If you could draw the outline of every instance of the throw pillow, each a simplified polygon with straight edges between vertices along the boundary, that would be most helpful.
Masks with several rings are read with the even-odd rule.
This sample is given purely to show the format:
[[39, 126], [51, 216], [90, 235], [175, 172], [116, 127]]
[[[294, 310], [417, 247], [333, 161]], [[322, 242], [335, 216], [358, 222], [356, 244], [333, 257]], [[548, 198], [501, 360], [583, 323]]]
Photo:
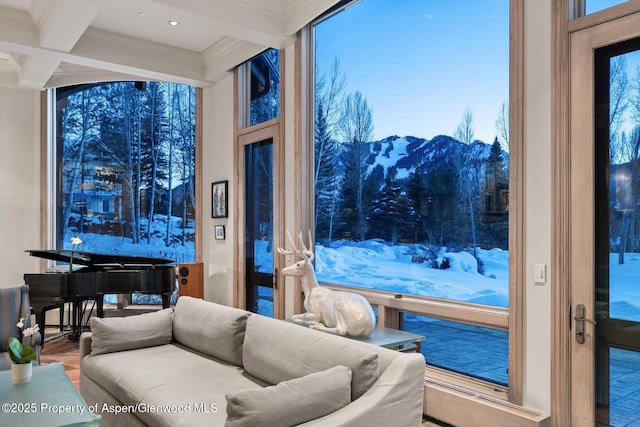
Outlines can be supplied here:
[[243, 351], [243, 366], [247, 373], [270, 384], [275, 384], [340, 365], [346, 366], [352, 370], [352, 400], [356, 400], [372, 387], [379, 378], [378, 361], [378, 354], [373, 350], [368, 349], [366, 345], [350, 339], [324, 332], [313, 330], [303, 326], [258, 315], [252, 315], [247, 321]]
[[238, 366], [242, 366], [242, 357], [246, 323], [250, 313], [246, 311], [231, 307], [186, 296], [178, 297], [173, 319], [173, 333], [176, 341], [190, 348]]
[[90, 323], [92, 333], [91, 354], [94, 355], [167, 344], [172, 341], [172, 309], [168, 308], [154, 312], [125, 317], [102, 318], [92, 317]]
[[349, 404], [351, 400], [351, 370], [344, 366], [337, 366], [326, 370], [283, 382], [277, 385], [259, 389], [250, 389], [226, 394], [227, 408], [227, 414], [226, 427], [252, 427], [260, 425], [274, 427], [294, 426], [329, 414]]

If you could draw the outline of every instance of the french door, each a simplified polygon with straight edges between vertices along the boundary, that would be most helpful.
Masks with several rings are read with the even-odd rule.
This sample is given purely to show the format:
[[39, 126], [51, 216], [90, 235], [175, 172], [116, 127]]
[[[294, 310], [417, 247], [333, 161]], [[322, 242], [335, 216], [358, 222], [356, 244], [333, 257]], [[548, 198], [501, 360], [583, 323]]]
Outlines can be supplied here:
[[571, 381], [571, 426], [615, 426], [640, 425], [640, 12], [621, 18], [575, 32], [571, 35], [570, 182], [570, 227]]
[[236, 263], [238, 274], [238, 305], [250, 311], [271, 317], [282, 318], [284, 313], [284, 295], [279, 286], [280, 267], [276, 249], [279, 245], [281, 205], [280, 172], [279, 124], [273, 124], [240, 136], [238, 145], [239, 175], [238, 246]]

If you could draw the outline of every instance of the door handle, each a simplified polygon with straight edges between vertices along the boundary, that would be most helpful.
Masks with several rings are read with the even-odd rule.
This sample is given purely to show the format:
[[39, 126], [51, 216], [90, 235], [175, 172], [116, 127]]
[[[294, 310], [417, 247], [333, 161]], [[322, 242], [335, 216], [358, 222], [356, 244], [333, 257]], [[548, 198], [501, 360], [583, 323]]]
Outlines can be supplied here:
[[585, 339], [584, 328], [584, 323], [586, 322], [590, 323], [595, 326], [597, 323], [596, 321], [591, 319], [585, 318], [585, 306], [582, 304], [577, 304], [576, 306], [574, 319], [575, 323], [575, 338], [577, 343], [583, 344]]
[[273, 288], [276, 290], [278, 290], [278, 268], [275, 268], [275, 270], [273, 276]]

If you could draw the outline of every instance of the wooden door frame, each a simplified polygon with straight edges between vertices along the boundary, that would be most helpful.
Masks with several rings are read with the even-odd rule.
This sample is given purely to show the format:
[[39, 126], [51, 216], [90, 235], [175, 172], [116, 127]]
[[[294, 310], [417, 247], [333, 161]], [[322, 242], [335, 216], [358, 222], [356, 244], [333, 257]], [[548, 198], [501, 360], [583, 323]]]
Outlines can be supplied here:
[[[245, 168], [244, 147], [253, 143], [271, 139], [273, 143], [273, 248], [278, 247], [282, 241], [282, 230], [284, 222], [283, 199], [283, 175], [282, 171], [283, 159], [283, 153], [281, 135], [281, 125], [277, 119], [254, 127], [244, 132], [239, 132], [235, 146], [235, 168], [237, 172], [235, 181], [236, 207], [234, 211], [235, 232], [234, 253], [234, 262], [235, 266], [234, 273], [234, 307], [246, 309], [246, 297], [244, 259], [245, 244], [244, 240], [245, 228], [244, 218], [245, 196], [245, 181], [244, 172]], [[285, 293], [282, 286], [278, 286], [274, 291], [274, 318], [283, 319], [285, 311]], [[273, 261], [274, 273], [278, 284], [283, 284], [282, 273], [281, 258], [274, 253]]]
[[[556, 0], [552, 6], [552, 104], [551, 108], [552, 120], [552, 227], [551, 231], [552, 243], [552, 261], [551, 278], [552, 282], [551, 339], [551, 425], [560, 427], [571, 425], [572, 421], [571, 404], [572, 395], [571, 384], [571, 345], [574, 338], [571, 330], [571, 265], [572, 247], [571, 188], [578, 183], [572, 182], [571, 160], [572, 158], [570, 132], [580, 131], [571, 126], [571, 36], [573, 32], [598, 28], [592, 32], [590, 45], [595, 46], [614, 43], [630, 37], [628, 31], [620, 35], [619, 22], [631, 14], [640, 12], [640, 1], [628, 2], [592, 15], [570, 20], [570, 14], [574, 10], [572, 0]], [[588, 104], [591, 110], [593, 102], [592, 97]], [[593, 139], [593, 128], [588, 131]], [[611, 25], [603, 26], [611, 21]]]

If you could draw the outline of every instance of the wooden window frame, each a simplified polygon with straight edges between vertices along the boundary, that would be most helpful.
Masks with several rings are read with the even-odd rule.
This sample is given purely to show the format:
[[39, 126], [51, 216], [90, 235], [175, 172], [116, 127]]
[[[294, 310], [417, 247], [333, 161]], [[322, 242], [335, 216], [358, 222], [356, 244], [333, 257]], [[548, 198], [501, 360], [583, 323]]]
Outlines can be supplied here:
[[[510, 155], [509, 245], [510, 249], [509, 268], [509, 309], [404, 294], [400, 299], [394, 294], [329, 283], [321, 283], [329, 287], [354, 291], [364, 295], [379, 311], [379, 325], [398, 328], [400, 313], [406, 312], [508, 331], [509, 335], [508, 353], [509, 386], [505, 387], [466, 376], [427, 366], [425, 372], [426, 380], [434, 378], [469, 389], [480, 390], [488, 395], [516, 405], [522, 405], [524, 382], [524, 300], [525, 278], [524, 251], [525, 245], [524, 222], [524, 158], [523, 151], [524, 117], [524, 0], [510, 0], [510, 53], [509, 57], [510, 77], [509, 87]], [[314, 92], [313, 26], [319, 21], [315, 21], [304, 28], [298, 33], [296, 48], [296, 138], [295, 143], [296, 163], [301, 166], [296, 168], [296, 216], [299, 220], [300, 229], [312, 229], [314, 205], [313, 197], [314, 191], [313, 174], [314, 158], [313, 114]], [[302, 310], [302, 297], [294, 300], [294, 311], [299, 314]], [[428, 405], [428, 397], [425, 395], [425, 409]], [[296, 294], [301, 295], [297, 284]]]

